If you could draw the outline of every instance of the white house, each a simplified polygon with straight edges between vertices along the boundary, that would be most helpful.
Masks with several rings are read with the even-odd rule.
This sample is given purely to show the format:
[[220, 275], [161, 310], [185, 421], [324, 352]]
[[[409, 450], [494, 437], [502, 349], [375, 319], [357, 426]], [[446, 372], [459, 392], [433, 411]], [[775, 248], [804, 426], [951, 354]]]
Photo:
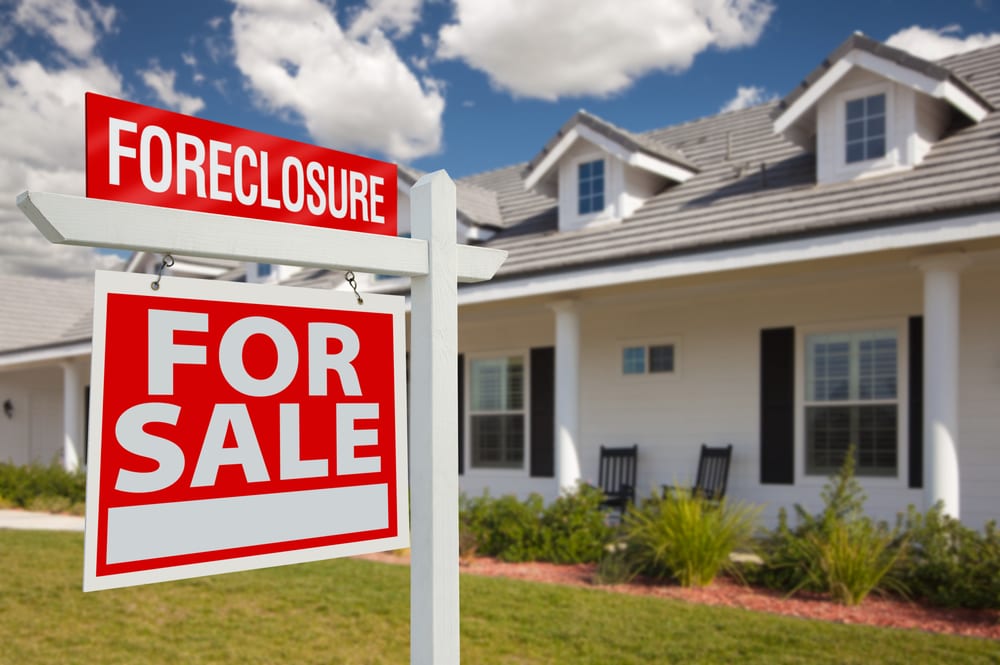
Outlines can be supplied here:
[[[600, 445], [638, 445], [638, 483], [641, 494], [693, 478], [700, 444], [734, 444], [728, 496], [765, 505], [768, 517], [796, 502], [816, 507], [820, 488], [852, 442], [858, 447], [858, 469], [872, 515], [890, 518], [911, 503], [923, 508], [938, 500], [972, 526], [1000, 515], [1000, 196], [1000, 47], [982, 49], [932, 63], [854, 34], [782, 101], [637, 134], [580, 111], [529, 162], [459, 180], [459, 238], [510, 252], [495, 280], [459, 288], [460, 483], [468, 494], [540, 493], [551, 499], [580, 480], [596, 480]], [[302, 286], [339, 287], [343, 276], [305, 269], [284, 281]], [[0, 349], [0, 390], [11, 385], [6, 369], [31, 351], [3, 344]], [[405, 280], [375, 276], [359, 280], [369, 290], [406, 291]], [[416, 174], [400, 169], [401, 207]]]

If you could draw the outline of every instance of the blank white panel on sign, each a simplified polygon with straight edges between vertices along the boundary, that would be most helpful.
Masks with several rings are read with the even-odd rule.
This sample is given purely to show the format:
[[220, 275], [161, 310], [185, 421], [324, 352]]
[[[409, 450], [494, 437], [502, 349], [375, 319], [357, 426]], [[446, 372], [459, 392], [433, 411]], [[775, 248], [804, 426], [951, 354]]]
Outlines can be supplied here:
[[388, 485], [382, 484], [285, 493], [258, 495], [115, 508], [108, 510], [108, 563], [121, 563], [164, 557], [355, 533], [388, 527]]

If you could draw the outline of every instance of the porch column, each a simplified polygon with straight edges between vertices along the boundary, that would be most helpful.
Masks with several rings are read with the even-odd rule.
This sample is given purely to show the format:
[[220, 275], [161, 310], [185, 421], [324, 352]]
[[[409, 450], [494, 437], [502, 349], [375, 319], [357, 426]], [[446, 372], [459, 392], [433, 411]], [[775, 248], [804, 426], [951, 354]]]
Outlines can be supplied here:
[[62, 363], [63, 375], [63, 418], [64, 434], [62, 459], [64, 468], [69, 471], [76, 471], [80, 466], [83, 455], [83, 433], [84, 413], [83, 394], [84, 390], [83, 379], [83, 373], [77, 361], [73, 360], [68, 360]]
[[944, 513], [958, 518], [960, 514], [960, 483], [958, 457], [959, 318], [960, 285], [959, 274], [969, 259], [959, 252], [920, 259], [918, 265], [924, 273], [924, 349], [923, 353], [924, 375], [924, 508], [928, 509], [938, 501], [943, 502]]
[[555, 411], [554, 416], [556, 432], [555, 459], [555, 473], [560, 491], [575, 490], [581, 477], [578, 448], [579, 432], [579, 362], [580, 332], [579, 315], [575, 301], [565, 300], [554, 303], [552, 307], [555, 313]]

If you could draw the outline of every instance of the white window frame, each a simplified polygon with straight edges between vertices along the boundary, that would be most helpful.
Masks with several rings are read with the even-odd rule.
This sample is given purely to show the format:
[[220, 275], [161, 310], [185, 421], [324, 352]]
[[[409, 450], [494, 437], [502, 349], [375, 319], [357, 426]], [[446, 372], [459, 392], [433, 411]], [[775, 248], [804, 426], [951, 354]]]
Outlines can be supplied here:
[[[469, 353], [465, 354], [464, 383], [464, 439], [462, 443], [464, 452], [464, 473], [471, 476], [491, 476], [526, 477], [530, 469], [531, 447], [531, 375], [530, 352], [524, 349]], [[524, 418], [524, 440], [522, 464], [520, 468], [478, 467], [473, 465], [473, 445], [472, 416], [509, 413], [514, 411], [480, 412], [473, 413], [472, 404], [472, 365], [474, 361], [505, 358], [521, 357], [524, 369], [523, 401], [521, 410]]]
[[[879, 173], [899, 167], [901, 163], [901, 149], [896, 138], [900, 129], [893, 86], [887, 82], [844, 90], [834, 97], [835, 113], [835, 127], [836, 171], [839, 177], [848, 179], [871, 173]], [[865, 98], [880, 94], [885, 96], [885, 154], [879, 158], [850, 163], [846, 160], [846, 108], [849, 101]]]
[[[574, 194], [574, 198], [576, 202], [575, 212], [579, 219], [590, 219], [603, 213], [608, 209], [609, 199], [609, 189], [608, 185], [609, 167], [608, 161], [604, 155], [579, 160], [574, 163], [574, 169], [576, 184]], [[601, 193], [601, 197], [603, 205], [599, 208], [586, 213], [580, 212], [581, 195], [579, 190], [581, 182], [580, 171], [583, 166], [600, 162], [602, 171], [602, 183], [603, 189]]]
[[[658, 381], [675, 380], [681, 376], [681, 341], [679, 337], [667, 337], [619, 339], [616, 348], [617, 353], [616, 360], [616, 369], [619, 379], [625, 382]], [[673, 370], [669, 372], [650, 372], [649, 367], [649, 349], [655, 346], [672, 346], [674, 350], [674, 357]], [[644, 371], [640, 373], [625, 373], [624, 368], [624, 350], [633, 347], [644, 347]]]
[[806, 472], [806, 427], [805, 408], [812, 403], [806, 401], [806, 338], [815, 334], [849, 333], [891, 329], [896, 333], [897, 347], [897, 467], [895, 476], [855, 476], [863, 487], [875, 489], [908, 489], [909, 447], [909, 415], [908, 411], [909, 397], [909, 348], [907, 318], [888, 318], [801, 326], [796, 326], [795, 373], [795, 485], [822, 487], [828, 480], [831, 474], [809, 476]]

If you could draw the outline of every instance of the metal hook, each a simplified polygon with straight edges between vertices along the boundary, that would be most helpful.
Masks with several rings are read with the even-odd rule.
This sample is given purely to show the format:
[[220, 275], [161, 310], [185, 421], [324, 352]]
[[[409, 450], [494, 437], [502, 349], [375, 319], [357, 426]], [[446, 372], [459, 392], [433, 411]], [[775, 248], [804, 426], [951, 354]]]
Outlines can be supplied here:
[[347, 282], [351, 287], [357, 299], [357, 303], [360, 305], [364, 304], [363, 298], [361, 296], [358, 291], [356, 279], [353, 271], [347, 271], [345, 274], [345, 278]]
[[159, 289], [160, 282], [165, 268], [173, 267], [174, 263], [174, 259], [169, 253], [164, 255], [158, 268], [156, 280], [151, 283], [151, 289], [155, 291]]

